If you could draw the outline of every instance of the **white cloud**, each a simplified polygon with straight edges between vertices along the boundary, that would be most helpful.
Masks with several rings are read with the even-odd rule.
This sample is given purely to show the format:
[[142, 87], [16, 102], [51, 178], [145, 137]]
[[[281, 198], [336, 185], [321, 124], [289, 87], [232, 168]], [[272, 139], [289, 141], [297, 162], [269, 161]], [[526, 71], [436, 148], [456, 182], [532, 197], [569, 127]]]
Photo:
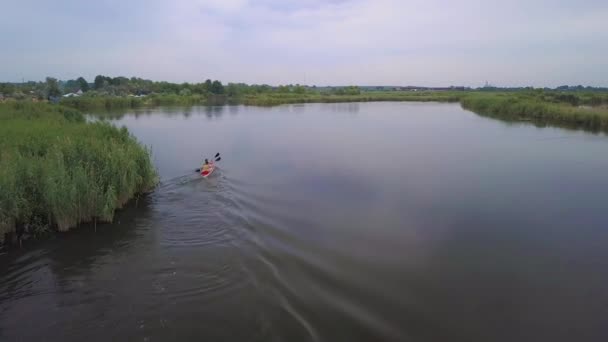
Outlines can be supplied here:
[[[161, 0], [120, 3], [108, 0], [97, 5], [100, 9], [79, 13], [66, 3], [60, 3], [44, 16], [36, 16], [37, 20], [48, 20], [37, 30], [11, 29], [11, 40], [4, 39], [2, 60], [10, 60], [11, 69], [0, 69], [0, 78], [20, 78], [16, 70], [28, 70], [34, 78], [41, 78], [47, 73], [90, 73], [123, 74], [175, 81], [194, 81], [209, 77], [225, 80], [261, 83], [382, 84], [476, 85], [488, 80], [497, 84], [552, 85], [572, 82], [599, 85], [608, 78], [608, 69], [603, 57], [608, 54], [608, 4], [601, 1], [586, 0], [576, 4], [560, 0], [522, 1], [461, 1], [457, 3], [434, 0], [354, 0], [348, 1], [294, 0], [194, 0], [173, 2]], [[13, 7], [22, 23], [29, 5], [8, 5], [8, 14]], [[45, 73], [43, 65], [30, 65], [41, 59], [54, 68]], [[37, 59], [22, 54], [36, 49], [43, 49]], [[10, 22], [0, 25], [3, 30], [15, 27]], [[19, 36], [20, 31], [34, 33], [33, 37]], [[74, 60], [77, 55], [77, 65], [64, 62]], [[65, 36], [74, 27], [74, 35]]]

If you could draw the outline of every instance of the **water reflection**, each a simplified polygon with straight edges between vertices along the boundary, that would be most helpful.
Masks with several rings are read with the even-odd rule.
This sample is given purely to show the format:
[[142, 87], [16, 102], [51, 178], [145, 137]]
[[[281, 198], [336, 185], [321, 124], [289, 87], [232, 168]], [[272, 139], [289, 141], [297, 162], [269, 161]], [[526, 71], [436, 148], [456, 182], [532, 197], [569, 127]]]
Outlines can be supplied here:
[[204, 112], [207, 118], [211, 119], [214, 118], [220, 118], [223, 114], [225, 110], [226, 106], [206, 106], [204, 107]]
[[[208, 119], [217, 118], [221, 118], [223, 114], [227, 111], [233, 116], [248, 110], [249, 106], [237, 105], [211, 105], [207, 106], [164, 106], [153, 108], [149, 107], [129, 110], [94, 112], [89, 115], [102, 119], [119, 120], [123, 119], [125, 115], [132, 116], [137, 119], [161, 113], [167, 117], [181, 116], [185, 118], [189, 118], [194, 115], [205, 115]], [[319, 106], [330, 112], [339, 113], [348, 113], [357, 114], [360, 110], [360, 103], [340, 103], [318, 104], [290, 104], [267, 108], [268, 111], [276, 112], [303, 113], [312, 107]]]
[[240, 106], [236, 105], [232, 105], [227, 107], [231, 115], [237, 115], [239, 112]]
[[355, 102], [353, 103], [340, 103], [328, 104], [329, 107], [331, 111], [341, 113], [339, 112], [358, 113], [360, 110], [360, 104], [359, 102]]
[[33, 295], [36, 289], [19, 286], [18, 292], [13, 291], [13, 286], [19, 283], [7, 280], [28, 275], [23, 273], [24, 264], [32, 263], [39, 264], [45, 268], [41, 273], [47, 273], [55, 279], [52, 283], [57, 285], [62, 291], [61, 285], [68, 283], [70, 278], [83, 276], [95, 272], [96, 268], [102, 264], [105, 257], [118, 258], [129, 255], [140, 241], [140, 236], [137, 231], [137, 225], [149, 221], [151, 199], [147, 196], [142, 196], [136, 201], [131, 201], [121, 210], [117, 211], [114, 223], [83, 224], [77, 229], [61, 235], [49, 241], [39, 242], [32, 242], [37, 251], [29, 256], [26, 250], [9, 253], [6, 258], [0, 260], [0, 273], [5, 277], [0, 286], [7, 286], [0, 291], [12, 299]]

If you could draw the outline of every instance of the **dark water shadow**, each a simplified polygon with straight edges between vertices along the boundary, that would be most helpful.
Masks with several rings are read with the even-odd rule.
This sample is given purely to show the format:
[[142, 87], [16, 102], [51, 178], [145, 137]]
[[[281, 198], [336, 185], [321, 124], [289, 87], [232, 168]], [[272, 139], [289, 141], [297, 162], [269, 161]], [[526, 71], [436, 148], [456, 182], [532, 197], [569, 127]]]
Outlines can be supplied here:
[[[0, 258], [0, 274], [2, 275], [0, 289], [0, 303], [8, 299], [14, 300], [19, 298], [36, 295], [36, 282], [52, 282], [54, 290], [59, 290], [73, 278], [85, 275], [95, 271], [94, 265], [102, 258], [111, 254], [115, 256], [129, 254], [136, 245], [137, 240], [140, 236], [137, 231], [138, 222], [149, 218], [150, 210], [153, 200], [150, 195], [144, 195], [137, 200], [132, 200], [122, 209], [116, 212], [113, 223], [87, 223], [64, 233], [59, 233], [46, 240], [32, 241], [21, 249], [11, 251]], [[43, 272], [43, 280], [38, 279]]]

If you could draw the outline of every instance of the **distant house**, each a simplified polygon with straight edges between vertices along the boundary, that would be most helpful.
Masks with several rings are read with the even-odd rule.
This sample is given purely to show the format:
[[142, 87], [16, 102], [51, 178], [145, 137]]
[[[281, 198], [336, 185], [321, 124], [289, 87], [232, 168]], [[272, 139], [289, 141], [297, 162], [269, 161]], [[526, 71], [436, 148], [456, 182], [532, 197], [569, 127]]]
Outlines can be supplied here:
[[82, 90], [79, 89], [78, 91], [74, 92], [67, 93], [62, 96], [64, 97], [78, 97], [82, 95], [83, 95], [83, 94]]

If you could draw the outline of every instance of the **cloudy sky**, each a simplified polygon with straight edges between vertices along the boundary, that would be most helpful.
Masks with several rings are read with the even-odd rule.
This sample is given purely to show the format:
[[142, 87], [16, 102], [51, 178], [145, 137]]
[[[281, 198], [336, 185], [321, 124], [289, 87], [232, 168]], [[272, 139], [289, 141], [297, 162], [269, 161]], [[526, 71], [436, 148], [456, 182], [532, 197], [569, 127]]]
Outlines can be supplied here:
[[483, 85], [484, 81], [503, 86], [555, 86], [563, 84], [608, 86], [608, 0], [459, 0], [157, 0], [45, 0], [5, 1], [0, 8], [0, 81], [40, 80], [47, 75], [65, 79], [83, 76], [91, 81], [96, 74], [134, 76], [158, 80], [197, 82], [209, 78], [230, 82], [265, 83], [271, 84], [298, 83], [324, 85]]

